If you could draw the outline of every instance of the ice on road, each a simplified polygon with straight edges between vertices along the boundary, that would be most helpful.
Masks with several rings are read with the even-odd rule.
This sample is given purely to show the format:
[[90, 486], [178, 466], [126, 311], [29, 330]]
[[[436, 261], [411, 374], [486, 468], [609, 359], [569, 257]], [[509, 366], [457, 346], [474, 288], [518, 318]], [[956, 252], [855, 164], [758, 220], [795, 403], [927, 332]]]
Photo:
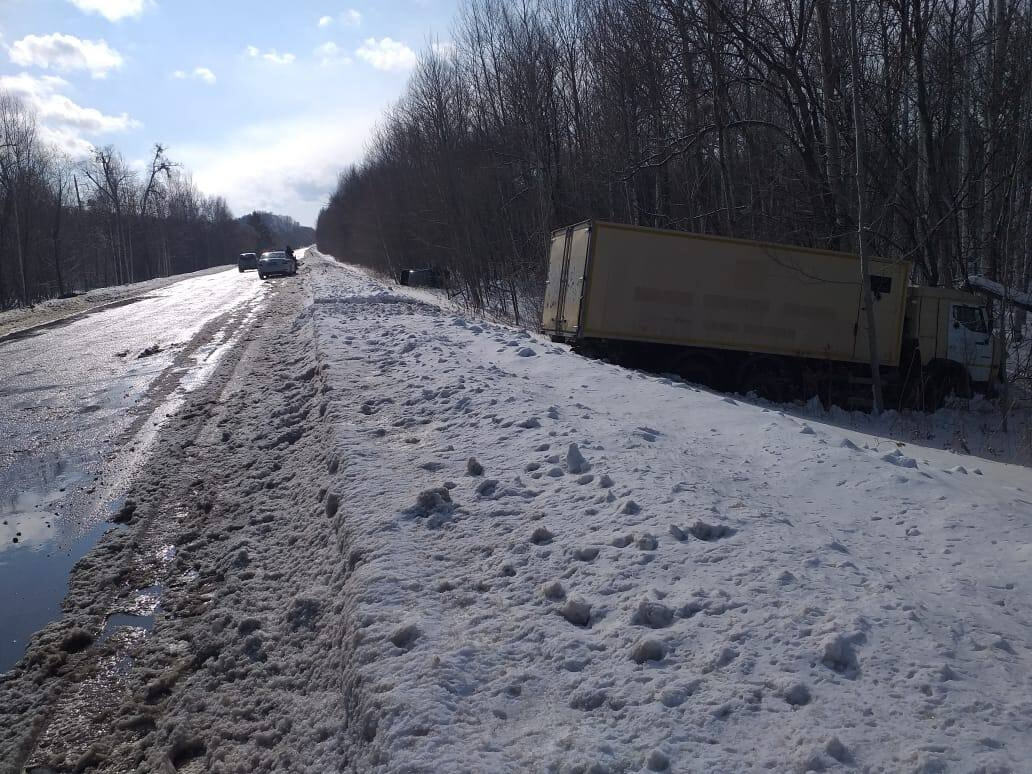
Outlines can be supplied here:
[[10, 667], [23, 651], [27, 636], [58, 614], [68, 568], [95, 542], [111, 513], [108, 509], [125, 485], [150, 436], [184, 390], [199, 379], [244, 315], [254, 310], [266, 289], [253, 274], [229, 270], [191, 278], [67, 318], [47, 323], [0, 339], [0, 396], [5, 406], [0, 415], [0, 592], [0, 672]]

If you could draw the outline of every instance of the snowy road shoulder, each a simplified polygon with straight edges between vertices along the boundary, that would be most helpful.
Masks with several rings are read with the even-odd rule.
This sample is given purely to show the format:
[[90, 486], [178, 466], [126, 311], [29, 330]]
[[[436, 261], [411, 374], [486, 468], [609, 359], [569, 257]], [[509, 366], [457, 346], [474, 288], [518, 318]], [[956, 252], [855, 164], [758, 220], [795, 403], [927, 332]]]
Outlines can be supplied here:
[[[345, 269], [329, 269], [315, 291], [317, 340], [335, 390], [329, 411], [337, 426], [337, 472], [329, 494], [335, 527], [349, 548], [353, 694], [361, 761], [388, 770], [470, 768], [474, 770], [736, 770], [856, 768], [921, 771], [1019, 768], [1030, 756], [1030, 611], [1027, 599], [1032, 525], [1028, 470], [932, 450], [850, 441], [848, 432], [585, 359], [514, 329], [466, 320], [388, 293]], [[960, 474], [958, 463], [981, 468], [982, 476]]]

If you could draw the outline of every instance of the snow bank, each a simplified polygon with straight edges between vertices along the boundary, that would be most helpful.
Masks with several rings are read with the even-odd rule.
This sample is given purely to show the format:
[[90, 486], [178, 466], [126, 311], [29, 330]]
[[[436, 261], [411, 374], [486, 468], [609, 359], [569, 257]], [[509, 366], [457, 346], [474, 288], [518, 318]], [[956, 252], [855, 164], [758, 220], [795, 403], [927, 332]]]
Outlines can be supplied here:
[[816, 419], [863, 436], [871, 444], [884, 443], [888, 440], [938, 449], [954, 454], [1028, 466], [1032, 465], [1032, 408], [1025, 401], [1017, 402], [1005, 417], [998, 402], [976, 397], [966, 401], [959, 401], [932, 414], [916, 411], [886, 411], [879, 417], [860, 411], [849, 411], [836, 407], [825, 409], [816, 398], [803, 405], [777, 405], [753, 398], [757, 405], [786, 412], [799, 418]]
[[[348, 265], [347, 270], [383, 287], [389, 286], [391, 292], [458, 315], [470, 315], [474, 314], [461, 295], [449, 295], [447, 290], [427, 287], [399, 285], [395, 279], [364, 267]], [[522, 296], [518, 300], [520, 312], [520, 320], [525, 324], [533, 325], [541, 318], [541, 298]], [[504, 306], [484, 310], [475, 316], [495, 323], [510, 324], [515, 321], [511, 301], [506, 295]], [[340, 265], [335, 259], [313, 250], [309, 254], [321, 260]]]
[[[343, 637], [350, 768], [355, 771], [803, 771], [831, 769], [906, 771], [1019, 771], [1032, 756], [1032, 661], [1028, 594], [1032, 504], [1028, 470], [925, 446], [906, 444], [710, 394], [680, 383], [585, 360], [524, 331], [466, 319], [422, 304], [374, 303], [369, 279], [335, 268], [314, 275], [316, 297], [334, 296], [335, 303], [315, 305], [317, 345], [332, 390], [327, 412], [335, 428], [332, 522], [348, 566]], [[983, 474], [960, 475], [957, 463]]]

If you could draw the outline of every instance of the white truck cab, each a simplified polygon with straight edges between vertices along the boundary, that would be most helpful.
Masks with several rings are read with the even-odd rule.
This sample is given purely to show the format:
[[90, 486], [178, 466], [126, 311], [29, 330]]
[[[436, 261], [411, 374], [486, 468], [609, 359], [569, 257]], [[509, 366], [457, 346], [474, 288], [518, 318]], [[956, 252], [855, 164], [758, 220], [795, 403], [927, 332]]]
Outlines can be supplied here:
[[922, 369], [952, 374], [953, 380], [962, 379], [973, 385], [991, 385], [998, 377], [1000, 361], [995, 337], [990, 334], [984, 303], [975, 295], [961, 291], [943, 288], [911, 287], [907, 319], [909, 336], [918, 343]]
[[981, 307], [952, 302], [950, 315], [951, 323], [948, 333], [948, 356], [950, 360], [963, 364], [967, 369], [972, 381], [976, 383], [988, 382], [991, 378], [993, 362], [993, 346], [985, 311]]

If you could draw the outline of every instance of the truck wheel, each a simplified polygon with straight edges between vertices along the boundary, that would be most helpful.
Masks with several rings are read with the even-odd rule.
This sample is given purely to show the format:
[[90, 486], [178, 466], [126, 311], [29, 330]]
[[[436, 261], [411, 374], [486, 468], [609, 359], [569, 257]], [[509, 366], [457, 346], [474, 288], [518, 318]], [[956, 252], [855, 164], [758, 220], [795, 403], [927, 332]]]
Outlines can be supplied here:
[[705, 357], [694, 357], [687, 355], [679, 360], [674, 371], [686, 381], [711, 387], [715, 387], [715, 364]]
[[781, 403], [786, 401], [791, 397], [792, 387], [790, 376], [780, 362], [774, 358], [768, 357], [754, 357], [747, 361], [739, 371], [738, 390], [743, 393], [754, 392], [760, 397], [772, 402]]
[[952, 395], [962, 398], [967, 398], [971, 396], [970, 384], [964, 376], [953, 369], [937, 369], [926, 378], [924, 386], [924, 407], [926, 411], [934, 412], [944, 407], [947, 399]]
[[923, 407], [925, 411], [934, 412], [942, 408], [949, 393], [949, 387], [943, 375], [934, 375], [926, 380], [923, 392]]

